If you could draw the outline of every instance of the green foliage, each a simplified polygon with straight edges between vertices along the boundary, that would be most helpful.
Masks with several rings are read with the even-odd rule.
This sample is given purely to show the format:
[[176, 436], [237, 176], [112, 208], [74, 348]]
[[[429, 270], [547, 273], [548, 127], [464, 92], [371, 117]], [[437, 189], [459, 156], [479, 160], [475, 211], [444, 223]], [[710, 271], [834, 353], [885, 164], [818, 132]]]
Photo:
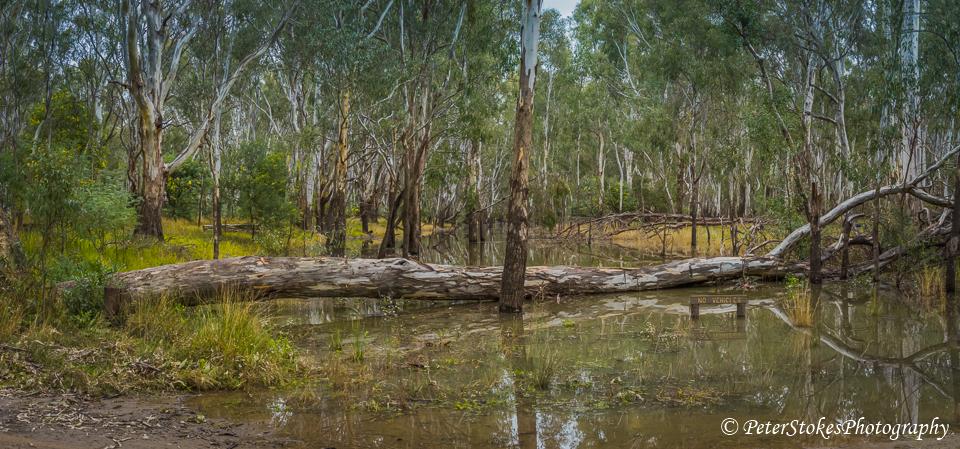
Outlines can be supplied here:
[[104, 288], [110, 274], [123, 271], [123, 267], [115, 263], [107, 264], [103, 262], [87, 260], [74, 256], [65, 256], [56, 259], [51, 267], [51, 277], [55, 282], [76, 281], [76, 286], [63, 292], [62, 299], [65, 309], [66, 317], [73, 321], [75, 325], [82, 327], [91, 325], [98, 320], [103, 309]]
[[87, 183], [81, 183], [74, 192], [77, 211], [73, 225], [76, 233], [82, 238], [91, 242], [102, 257], [105, 247], [109, 244], [121, 244], [129, 239], [131, 230], [136, 221], [136, 213], [132, 205], [134, 201], [132, 195], [125, 189], [120, 181], [120, 174], [113, 172], [103, 172], [100, 179]]
[[287, 180], [286, 155], [276, 151], [268, 151], [263, 143], [253, 142], [240, 148], [237, 155], [237, 168], [231, 179], [227, 182], [227, 189], [237, 195], [239, 212], [253, 223], [257, 229], [270, 229], [275, 230], [289, 225], [298, 213], [294, 203], [287, 197]]
[[166, 184], [167, 202], [164, 206], [164, 211], [169, 217], [190, 220], [196, 217], [198, 209], [200, 198], [203, 193], [203, 185], [208, 184], [209, 176], [202, 161], [194, 159], [186, 162], [170, 176]]
[[65, 248], [71, 222], [77, 211], [77, 204], [75, 200], [74, 189], [82, 181], [91, 182], [83, 179], [72, 152], [69, 148], [57, 145], [52, 147], [37, 147], [33, 148], [26, 163], [25, 172], [27, 183], [26, 194], [27, 202], [32, 217], [43, 238], [43, 251], [52, 238], [58, 237]]
[[604, 196], [604, 204], [606, 210], [614, 213], [619, 212], [623, 212], [636, 211], [637, 205], [634, 197], [631, 193], [628, 186], [624, 185], [624, 189], [622, 201], [622, 209], [620, 206], [621, 202], [620, 193], [620, 186], [619, 181], [608, 183]]
[[24, 139], [31, 142], [36, 137], [36, 144], [43, 146], [48, 144], [61, 147], [76, 155], [83, 155], [87, 157], [86, 161], [92, 162], [91, 167], [96, 170], [103, 168], [105, 159], [105, 148], [95, 145], [92, 140], [99, 129], [99, 124], [88, 112], [83, 102], [67, 91], [61, 91], [53, 94], [51, 101], [52, 112], [51, 117], [47, 118], [45, 102], [40, 102], [33, 107], [28, 118], [28, 125], [25, 130]]

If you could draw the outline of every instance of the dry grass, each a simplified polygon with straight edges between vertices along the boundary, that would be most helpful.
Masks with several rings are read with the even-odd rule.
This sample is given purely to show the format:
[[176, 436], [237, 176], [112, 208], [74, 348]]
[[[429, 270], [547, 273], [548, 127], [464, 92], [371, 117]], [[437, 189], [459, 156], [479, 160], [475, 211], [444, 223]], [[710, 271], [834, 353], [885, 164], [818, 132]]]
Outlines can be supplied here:
[[940, 295], [942, 291], [943, 283], [945, 276], [945, 268], [941, 265], [924, 265], [917, 273], [917, 285], [922, 296], [929, 296]]
[[22, 304], [15, 299], [14, 295], [8, 294], [0, 293], [0, 342], [6, 341], [17, 332], [26, 313]]
[[794, 325], [798, 327], [812, 327], [814, 323], [816, 305], [812, 303], [812, 297], [808, 280], [806, 279], [788, 279], [787, 284], [787, 294], [785, 298], [781, 300], [781, 306], [786, 314]]
[[24, 350], [11, 352], [13, 356], [0, 357], [0, 383], [24, 390], [73, 392], [91, 395], [122, 393], [138, 393], [192, 389], [235, 389], [256, 386], [282, 386], [297, 383], [310, 369], [292, 344], [276, 329], [266, 324], [265, 308], [234, 292], [224, 292], [210, 305], [186, 309], [170, 298], [162, 297], [136, 302], [122, 325], [111, 326], [101, 321], [78, 323], [67, 319], [37, 320], [25, 326], [5, 344]]
[[[623, 246], [636, 247], [642, 251], [659, 254], [663, 249], [668, 254], [687, 256], [692, 254], [690, 246], [692, 239], [692, 228], [673, 230], [667, 230], [659, 235], [634, 230], [615, 235], [611, 239]], [[697, 231], [698, 254], [717, 255], [721, 254], [732, 255], [729, 227], [709, 226], [710, 239], [708, 245], [708, 231], [706, 227], [698, 226]], [[743, 254], [746, 249], [740, 245], [739, 254]], [[721, 240], [721, 236], [727, 239], [724, 244]]]

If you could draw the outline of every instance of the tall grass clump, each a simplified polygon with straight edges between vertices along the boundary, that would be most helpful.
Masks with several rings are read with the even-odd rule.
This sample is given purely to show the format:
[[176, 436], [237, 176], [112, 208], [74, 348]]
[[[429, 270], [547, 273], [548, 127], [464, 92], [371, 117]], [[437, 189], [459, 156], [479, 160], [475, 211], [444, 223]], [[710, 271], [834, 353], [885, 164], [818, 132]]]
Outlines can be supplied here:
[[941, 292], [945, 275], [945, 267], [941, 265], [925, 265], [917, 272], [917, 282], [921, 295], [926, 296], [924, 297], [939, 295]]
[[801, 279], [790, 277], [786, 279], [787, 289], [786, 297], [782, 302], [782, 306], [786, 315], [790, 318], [793, 324], [798, 327], [809, 327], [813, 326], [814, 320], [814, 305], [812, 301], [809, 283], [806, 279]]
[[126, 330], [132, 337], [139, 338], [143, 347], [140, 352], [166, 355], [156, 362], [166, 365], [186, 387], [199, 389], [218, 388], [236, 389], [251, 385], [275, 386], [284, 384], [304, 368], [298, 352], [287, 339], [268, 323], [264, 307], [246, 294], [234, 290], [226, 289], [217, 294], [209, 304], [195, 308], [186, 308], [168, 296], [140, 301], [127, 319]]
[[526, 360], [529, 371], [526, 376], [532, 387], [539, 389], [549, 389], [553, 382], [559, 370], [561, 363], [559, 355], [555, 352], [550, 350], [548, 345], [544, 343], [535, 342], [527, 353]]
[[25, 311], [21, 304], [11, 295], [0, 294], [0, 342], [6, 341], [17, 332], [24, 317]]

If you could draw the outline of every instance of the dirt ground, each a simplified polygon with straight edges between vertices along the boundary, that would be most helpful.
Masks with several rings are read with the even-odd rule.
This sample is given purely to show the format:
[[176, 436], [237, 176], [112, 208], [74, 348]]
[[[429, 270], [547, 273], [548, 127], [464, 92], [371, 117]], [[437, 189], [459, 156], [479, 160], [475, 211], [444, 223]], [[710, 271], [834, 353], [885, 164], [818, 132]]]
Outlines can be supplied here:
[[94, 448], [98, 449], [177, 448], [189, 449], [204, 448], [270, 448], [301, 445], [298, 441], [272, 437], [270, 429], [253, 423], [237, 423], [208, 419], [183, 405], [184, 396], [167, 397], [156, 399], [107, 398], [93, 399], [67, 395], [26, 397], [0, 390], [0, 449], [63, 449]]

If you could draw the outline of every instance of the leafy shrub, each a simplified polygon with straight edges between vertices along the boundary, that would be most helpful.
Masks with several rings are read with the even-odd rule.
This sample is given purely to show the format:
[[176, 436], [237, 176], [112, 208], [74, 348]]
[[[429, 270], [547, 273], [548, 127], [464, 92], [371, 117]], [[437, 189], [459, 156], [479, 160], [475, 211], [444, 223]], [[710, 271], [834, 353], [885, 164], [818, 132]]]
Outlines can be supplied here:
[[51, 267], [51, 277], [54, 281], [59, 282], [71, 280], [76, 282], [75, 287], [63, 292], [62, 299], [66, 316], [79, 325], [89, 325], [97, 320], [103, 308], [104, 287], [110, 274], [122, 271], [124, 267], [114, 264], [106, 264], [98, 260], [84, 260], [80, 258], [60, 257], [55, 260]]
[[101, 257], [106, 246], [112, 243], [118, 243], [127, 240], [136, 218], [136, 213], [133, 207], [133, 196], [121, 185], [119, 173], [114, 172], [104, 172], [99, 180], [81, 183], [75, 191], [75, 207], [78, 212], [74, 221], [74, 229], [80, 237], [90, 241]]
[[196, 159], [185, 162], [170, 176], [166, 184], [166, 190], [167, 202], [164, 206], [164, 213], [173, 218], [190, 220], [196, 217], [200, 199], [203, 193], [202, 187], [208, 177], [202, 161]]

